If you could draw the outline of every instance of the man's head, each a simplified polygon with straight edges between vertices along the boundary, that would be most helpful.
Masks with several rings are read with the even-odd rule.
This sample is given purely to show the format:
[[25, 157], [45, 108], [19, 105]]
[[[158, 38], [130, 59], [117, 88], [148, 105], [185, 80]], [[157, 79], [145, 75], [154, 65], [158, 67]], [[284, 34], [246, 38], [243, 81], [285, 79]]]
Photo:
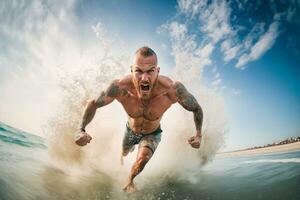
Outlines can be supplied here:
[[134, 85], [138, 93], [138, 96], [142, 99], [149, 99], [154, 86], [157, 80], [159, 72], [159, 67], [157, 67], [157, 56], [156, 54], [151, 48], [147, 47], [142, 47], [136, 51], [134, 59], [134, 62], [131, 69], [132, 73], [132, 77]]

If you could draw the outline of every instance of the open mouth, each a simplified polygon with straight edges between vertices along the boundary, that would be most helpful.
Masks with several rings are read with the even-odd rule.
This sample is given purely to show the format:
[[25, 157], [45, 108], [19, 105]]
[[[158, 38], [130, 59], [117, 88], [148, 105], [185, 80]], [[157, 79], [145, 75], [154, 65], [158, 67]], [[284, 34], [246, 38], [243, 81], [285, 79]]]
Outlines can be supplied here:
[[141, 84], [140, 87], [142, 91], [149, 91], [150, 89], [150, 85], [148, 84]]

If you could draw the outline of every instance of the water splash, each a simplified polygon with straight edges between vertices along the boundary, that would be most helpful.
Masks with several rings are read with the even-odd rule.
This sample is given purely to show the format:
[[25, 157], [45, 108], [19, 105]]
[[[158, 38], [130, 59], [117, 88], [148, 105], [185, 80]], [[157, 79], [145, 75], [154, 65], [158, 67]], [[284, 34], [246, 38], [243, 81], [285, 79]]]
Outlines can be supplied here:
[[[84, 107], [89, 99], [97, 96], [112, 80], [120, 77], [129, 72], [130, 57], [124, 47], [117, 46], [124, 51], [116, 51], [113, 47], [119, 44], [109, 37], [102, 24], [98, 23], [91, 28], [96, 36], [83, 43], [73, 32], [80, 32], [80, 27], [76, 26], [76, 17], [74, 13], [74, 2], [70, 1], [66, 7], [53, 9], [47, 5], [35, 3], [29, 5], [23, 12], [20, 7], [20, 12], [32, 13], [44, 19], [35, 23], [39, 31], [35, 35], [35, 28], [26, 26], [22, 29], [26, 34], [25, 38], [19, 39], [26, 47], [19, 49], [27, 59], [21, 58], [11, 62], [6, 61], [9, 65], [18, 67], [12, 67], [7, 76], [2, 80], [1, 89], [1, 118], [13, 125], [38, 134], [42, 133], [48, 140], [50, 163], [73, 177], [89, 174], [96, 170], [100, 171], [112, 178], [118, 186], [127, 175], [134, 158], [136, 151], [126, 159], [125, 166], [121, 168], [119, 164], [119, 159], [121, 148], [121, 140], [125, 128], [126, 116], [120, 105], [115, 102], [106, 107], [99, 109], [92, 123], [88, 125], [87, 130], [93, 137], [92, 142], [84, 148], [74, 145], [74, 135], [78, 127]], [[192, 113], [186, 111], [178, 105], [174, 105], [165, 115], [162, 121], [163, 134], [162, 141], [155, 154], [138, 180], [142, 186], [148, 183], [144, 179], [161, 177], [158, 182], [170, 179], [187, 180], [194, 182], [193, 175], [202, 165], [213, 159], [218, 149], [223, 146], [226, 120], [223, 99], [215, 91], [204, 86], [201, 81], [203, 68], [198, 57], [189, 56], [188, 60], [179, 58], [175, 54], [179, 52], [174, 50], [173, 53], [176, 60], [176, 67], [169, 74], [177, 80], [181, 80], [199, 101], [204, 111], [203, 140], [200, 151], [191, 148], [187, 143], [187, 139], [196, 133]], [[183, 68], [182, 61], [187, 61]], [[32, 20], [30, 25], [35, 26]]]

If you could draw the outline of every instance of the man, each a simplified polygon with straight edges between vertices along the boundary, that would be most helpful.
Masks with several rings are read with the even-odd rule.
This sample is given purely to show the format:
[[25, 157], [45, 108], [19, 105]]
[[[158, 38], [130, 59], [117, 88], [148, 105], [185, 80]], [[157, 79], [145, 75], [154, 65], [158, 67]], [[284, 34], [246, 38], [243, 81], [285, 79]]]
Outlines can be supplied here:
[[109, 104], [115, 99], [121, 103], [125, 110], [128, 116], [128, 120], [125, 133], [123, 140], [122, 156], [126, 156], [129, 152], [133, 151], [134, 145], [139, 143], [139, 147], [136, 160], [133, 165], [127, 181], [123, 189], [128, 192], [134, 192], [136, 189], [133, 180], [144, 168], [146, 164], [153, 155], [161, 139], [161, 133], [160, 122], [165, 111], [173, 104], [177, 102], [187, 110], [193, 112], [196, 129], [196, 134], [188, 140], [189, 144], [194, 148], [199, 148], [201, 140], [201, 130], [203, 118], [203, 113], [201, 108], [194, 97], [186, 90], [182, 83], [173, 81], [167, 77], [159, 75], [160, 68], [157, 65], [158, 62], [156, 53], [148, 47], [142, 47], [135, 53], [134, 63], [131, 67], [131, 74], [112, 82], [106, 91], [103, 91], [98, 98], [89, 102], [84, 112], [79, 134], [76, 137], [76, 144], [83, 146], [90, 142], [92, 138], [85, 130], [86, 125], [93, 119], [96, 109]]

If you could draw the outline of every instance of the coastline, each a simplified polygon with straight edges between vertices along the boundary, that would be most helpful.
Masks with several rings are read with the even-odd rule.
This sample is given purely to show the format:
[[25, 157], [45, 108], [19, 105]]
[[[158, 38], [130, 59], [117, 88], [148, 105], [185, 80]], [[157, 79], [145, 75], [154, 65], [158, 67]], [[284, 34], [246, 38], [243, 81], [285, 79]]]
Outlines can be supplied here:
[[239, 150], [235, 151], [218, 153], [217, 156], [218, 157], [223, 157], [242, 156], [247, 156], [264, 154], [275, 153], [284, 152], [295, 151], [300, 150], [300, 141], [296, 142], [295, 142], [288, 144], [279, 145], [273, 146], [260, 148], [247, 150]]

